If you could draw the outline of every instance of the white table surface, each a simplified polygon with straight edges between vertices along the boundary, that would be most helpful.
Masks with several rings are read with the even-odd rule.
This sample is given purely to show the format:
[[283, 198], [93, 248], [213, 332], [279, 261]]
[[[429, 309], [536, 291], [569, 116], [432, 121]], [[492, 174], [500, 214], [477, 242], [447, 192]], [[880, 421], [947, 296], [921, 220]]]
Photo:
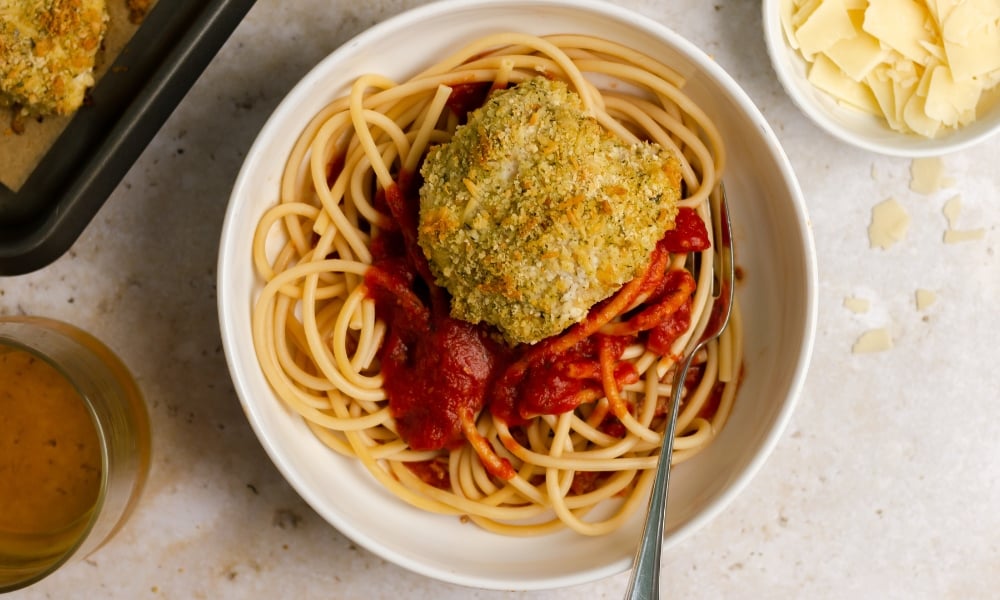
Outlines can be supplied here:
[[[800, 179], [812, 219], [820, 264], [820, 312], [814, 357], [799, 405], [784, 436], [761, 472], [723, 514], [663, 556], [664, 595], [676, 598], [987, 598], [1000, 594], [1000, 353], [996, 349], [1000, 334], [1000, 197], [1000, 136], [967, 151], [941, 157], [955, 185], [927, 196], [909, 190], [911, 161], [856, 150], [824, 134], [795, 109], [772, 74], [760, 31], [759, 3], [728, 0], [623, 0], [618, 2], [671, 26], [712, 55], [744, 87], [775, 129]], [[576, 588], [527, 593], [472, 590], [423, 578], [365, 552], [319, 518], [284, 481], [257, 443], [241, 411], [222, 354], [215, 304], [216, 248], [230, 186], [257, 130], [284, 94], [315, 62], [370, 25], [422, 2], [404, 1], [260, 0], [68, 253], [38, 272], [0, 279], [0, 314], [35, 314], [64, 319], [96, 334], [121, 355], [145, 391], [154, 429], [154, 461], [147, 489], [134, 516], [106, 548], [10, 598], [487, 598], [619, 598], [626, 582], [625, 574]], [[900, 201], [912, 220], [906, 238], [887, 250], [869, 248], [868, 231], [872, 206], [890, 197]], [[963, 202], [957, 228], [985, 228], [983, 239], [944, 245], [944, 202], [957, 194]], [[851, 345], [864, 330], [888, 328], [895, 346], [886, 352], [854, 356]], [[842, 305], [847, 296], [867, 298], [872, 308], [860, 315]], [[922, 311], [915, 307], [917, 288], [933, 290], [937, 301]]]

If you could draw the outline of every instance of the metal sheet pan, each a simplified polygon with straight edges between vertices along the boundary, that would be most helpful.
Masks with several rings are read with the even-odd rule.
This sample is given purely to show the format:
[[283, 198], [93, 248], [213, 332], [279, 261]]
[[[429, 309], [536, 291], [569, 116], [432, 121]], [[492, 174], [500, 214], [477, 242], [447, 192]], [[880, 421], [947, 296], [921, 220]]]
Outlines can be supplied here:
[[12, 275], [38, 270], [62, 255], [75, 241], [159, 129], [251, 7], [255, 0], [164, 0], [158, 1], [107, 73], [91, 91], [92, 101], [75, 115], [17, 192], [0, 185], [0, 275]]

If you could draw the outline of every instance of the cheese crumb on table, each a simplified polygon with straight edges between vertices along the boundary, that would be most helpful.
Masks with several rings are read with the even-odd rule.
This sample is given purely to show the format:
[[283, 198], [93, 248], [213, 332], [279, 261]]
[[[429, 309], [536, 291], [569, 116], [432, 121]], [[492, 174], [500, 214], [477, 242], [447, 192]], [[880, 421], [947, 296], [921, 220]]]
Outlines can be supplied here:
[[944, 231], [943, 241], [947, 244], [953, 244], [963, 242], [979, 240], [985, 238], [985, 229], [981, 228], [965, 230], [955, 229], [961, 209], [961, 195], [955, 195], [947, 200], [942, 208], [942, 212], [948, 222], [948, 228]]
[[977, 229], [962, 230], [948, 229], [944, 232], [943, 241], [947, 244], [954, 244], [964, 242], [982, 240], [985, 236], [985, 230], [981, 228], [975, 228]]
[[888, 350], [893, 347], [893, 343], [890, 332], [885, 328], [875, 328], [867, 331], [861, 334], [852, 346], [852, 354], [863, 354], [880, 352]]
[[933, 304], [936, 300], [936, 295], [933, 291], [925, 289], [917, 289], [915, 292], [915, 301], [917, 310], [921, 311], [925, 310]]
[[955, 229], [961, 209], [961, 205], [962, 199], [960, 195], [955, 195], [947, 200], [943, 206], [942, 211], [948, 223], [949, 229]]
[[846, 297], [843, 302], [844, 307], [853, 312], [859, 314], [868, 312], [870, 308], [870, 303], [867, 299], [856, 297]]
[[925, 195], [929, 195], [941, 190], [955, 185], [955, 180], [945, 175], [945, 166], [943, 160], [937, 157], [912, 159], [910, 170], [911, 175], [910, 184], [910, 190]]
[[909, 216], [899, 202], [891, 197], [872, 207], [872, 216], [868, 231], [870, 247], [886, 249], [905, 238], [910, 222]]

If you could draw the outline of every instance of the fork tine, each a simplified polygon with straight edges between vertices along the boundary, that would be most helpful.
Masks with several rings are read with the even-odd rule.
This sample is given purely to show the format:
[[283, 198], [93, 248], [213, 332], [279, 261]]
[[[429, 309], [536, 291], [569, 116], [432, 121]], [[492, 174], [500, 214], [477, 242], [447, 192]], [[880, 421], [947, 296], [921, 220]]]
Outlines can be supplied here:
[[723, 331], [728, 324], [731, 314], [735, 291], [735, 265], [734, 246], [732, 242], [732, 234], [730, 212], [724, 184], [720, 182], [717, 194], [713, 194], [713, 228], [715, 251], [717, 261], [716, 280], [720, 287], [718, 298], [722, 299], [722, 311], [720, 315], [718, 335]]

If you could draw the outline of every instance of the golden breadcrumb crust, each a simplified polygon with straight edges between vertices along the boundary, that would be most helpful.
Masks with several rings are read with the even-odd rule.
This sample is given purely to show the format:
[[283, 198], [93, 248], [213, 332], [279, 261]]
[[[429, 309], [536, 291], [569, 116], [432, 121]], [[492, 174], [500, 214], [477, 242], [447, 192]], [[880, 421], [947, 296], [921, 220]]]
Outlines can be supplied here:
[[492, 323], [510, 343], [534, 343], [582, 320], [594, 304], [609, 296], [644, 269], [657, 242], [674, 223], [680, 191], [680, 165], [671, 152], [651, 143], [627, 144], [611, 134], [584, 111], [580, 97], [563, 83], [537, 77], [495, 94], [458, 129], [449, 143], [431, 148], [421, 170], [419, 241], [437, 281], [452, 294], [452, 316], [468, 321]]
[[75, 112], [83, 103], [86, 91], [94, 84], [93, 69], [107, 27], [108, 17], [105, 0], [0, 0], [0, 105], [18, 107], [29, 115], [66, 115]]
[[154, 0], [126, 0], [126, 5], [129, 12], [129, 21], [134, 24], [140, 24], [144, 19], [152, 7]]

